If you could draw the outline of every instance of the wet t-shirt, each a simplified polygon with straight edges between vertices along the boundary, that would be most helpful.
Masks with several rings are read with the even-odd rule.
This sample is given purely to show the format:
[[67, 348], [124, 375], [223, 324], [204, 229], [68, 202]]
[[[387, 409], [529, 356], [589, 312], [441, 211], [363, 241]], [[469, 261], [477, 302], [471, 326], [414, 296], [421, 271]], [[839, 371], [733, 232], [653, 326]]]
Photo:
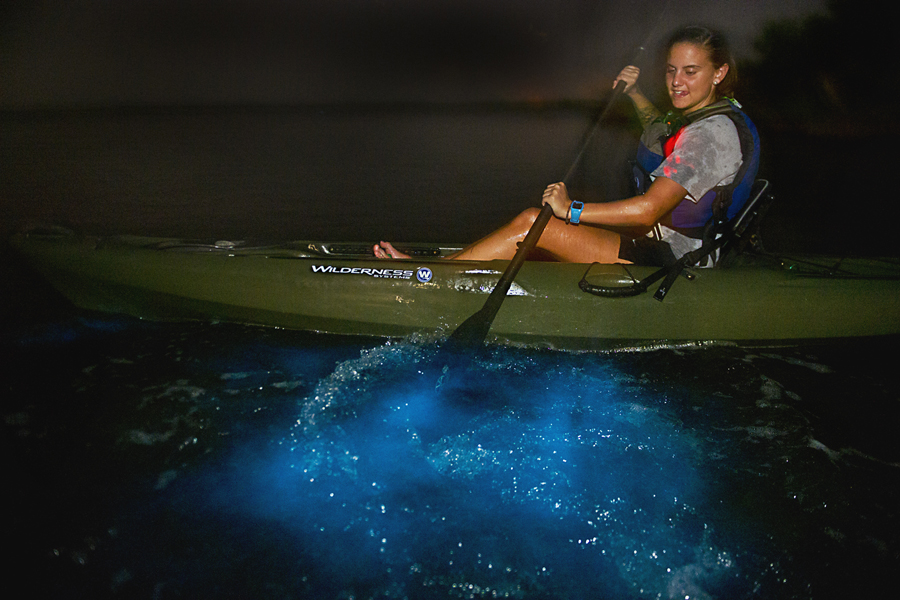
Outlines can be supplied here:
[[[701, 120], [686, 127], [678, 137], [673, 151], [653, 173], [652, 177], [665, 177], [677, 183], [686, 189], [688, 193], [687, 199], [695, 203], [714, 187], [731, 183], [739, 170], [742, 160], [739, 135], [736, 127], [730, 118], [724, 115], [715, 115]], [[657, 150], [660, 143], [656, 142]]]
[[[685, 200], [696, 203], [710, 190], [717, 186], [732, 183], [743, 160], [737, 128], [728, 116], [718, 115], [703, 119], [684, 128], [678, 136], [671, 153], [651, 175], [652, 179], [665, 177], [681, 185], [688, 193]], [[682, 234], [665, 226], [659, 226], [657, 232], [649, 234], [669, 244], [675, 256], [679, 257], [702, 246], [702, 241]], [[660, 155], [664, 154], [660, 139], [666, 129], [663, 123], [653, 123], [644, 130], [643, 143], [653, 152]]]

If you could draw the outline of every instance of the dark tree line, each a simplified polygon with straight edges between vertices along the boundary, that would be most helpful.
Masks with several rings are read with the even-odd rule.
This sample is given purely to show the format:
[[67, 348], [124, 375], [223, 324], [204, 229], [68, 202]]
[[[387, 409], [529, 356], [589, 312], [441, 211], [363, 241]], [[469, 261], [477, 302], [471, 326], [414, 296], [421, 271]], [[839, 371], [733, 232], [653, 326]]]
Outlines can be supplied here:
[[746, 103], [757, 121], [770, 128], [797, 129], [810, 132], [846, 134], [897, 131], [900, 127], [900, 108], [898, 75], [888, 50], [890, 43], [898, 37], [892, 26], [895, 17], [884, 5], [866, 0], [831, 0], [828, 14], [813, 16], [801, 21], [780, 21], [769, 24], [754, 44], [760, 58], [740, 65], [740, 99]]

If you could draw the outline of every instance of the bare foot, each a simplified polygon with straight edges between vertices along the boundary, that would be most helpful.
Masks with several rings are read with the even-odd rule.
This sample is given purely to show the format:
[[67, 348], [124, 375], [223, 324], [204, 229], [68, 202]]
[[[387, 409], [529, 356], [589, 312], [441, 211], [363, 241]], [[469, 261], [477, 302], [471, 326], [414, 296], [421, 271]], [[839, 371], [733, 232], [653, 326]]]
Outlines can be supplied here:
[[384, 259], [390, 258], [397, 259], [409, 259], [410, 256], [397, 250], [388, 242], [383, 241], [378, 244], [374, 245], [373, 250], [374, 254], [377, 258]]

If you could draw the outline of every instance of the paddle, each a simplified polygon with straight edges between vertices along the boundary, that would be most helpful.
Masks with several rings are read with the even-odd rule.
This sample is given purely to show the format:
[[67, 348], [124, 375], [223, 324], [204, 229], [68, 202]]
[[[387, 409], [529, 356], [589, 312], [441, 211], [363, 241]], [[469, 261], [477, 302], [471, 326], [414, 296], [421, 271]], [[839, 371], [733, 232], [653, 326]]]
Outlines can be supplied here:
[[[519, 245], [515, 254], [481, 309], [463, 322], [448, 338], [449, 345], [454, 348], [473, 347], [482, 345], [515, 277], [529, 254], [535, 247], [543, 231], [553, 214], [552, 208], [545, 204], [524, 239]], [[619, 81], [615, 88], [607, 105], [595, 123], [594, 128], [583, 145], [564, 180], [568, 180], [594, 135], [599, 125], [626, 86], [625, 81]]]
[[[448, 338], [448, 344], [451, 348], [472, 347], [482, 345], [515, 277], [529, 253], [535, 246], [543, 231], [553, 214], [549, 205], [544, 205], [534, 223], [482, 308], [461, 324]], [[620, 80], [616, 85], [604, 109], [595, 121], [591, 131], [562, 181], [568, 185], [570, 178], [603, 121], [620, 95], [623, 93], [626, 83]], [[638, 49], [633, 59], [629, 64], [636, 65], [661, 23], [665, 22], [666, 16], [671, 0], [666, 0], [644, 42]]]
[[534, 248], [543, 231], [553, 214], [552, 206], [545, 204], [524, 239], [519, 245], [517, 251], [481, 309], [463, 322], [451, 335], [448, 340], [451, 345], [472, 347], [483, 344], [492, 323], [503, 302], [512, 283], [530, 251]]

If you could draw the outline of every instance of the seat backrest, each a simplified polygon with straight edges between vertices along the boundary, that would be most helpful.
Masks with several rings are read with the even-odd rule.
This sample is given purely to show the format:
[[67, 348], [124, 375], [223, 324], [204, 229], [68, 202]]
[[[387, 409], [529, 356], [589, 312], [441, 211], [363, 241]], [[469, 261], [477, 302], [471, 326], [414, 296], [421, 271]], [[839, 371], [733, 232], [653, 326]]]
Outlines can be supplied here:
[[752, 245], [761, 249], [761, 243], [759, 239], [759, 230], [761, 222], [774, 200], [768, 180], [756, 179], [752, 187], [749, 198], [739, 212], [726, 223], [722, 231], [717, 233], [721, 236], [718, 240], [719, 257], [716, 263], [716, 267], [726, 267], [733, 263], [735, 258]]

